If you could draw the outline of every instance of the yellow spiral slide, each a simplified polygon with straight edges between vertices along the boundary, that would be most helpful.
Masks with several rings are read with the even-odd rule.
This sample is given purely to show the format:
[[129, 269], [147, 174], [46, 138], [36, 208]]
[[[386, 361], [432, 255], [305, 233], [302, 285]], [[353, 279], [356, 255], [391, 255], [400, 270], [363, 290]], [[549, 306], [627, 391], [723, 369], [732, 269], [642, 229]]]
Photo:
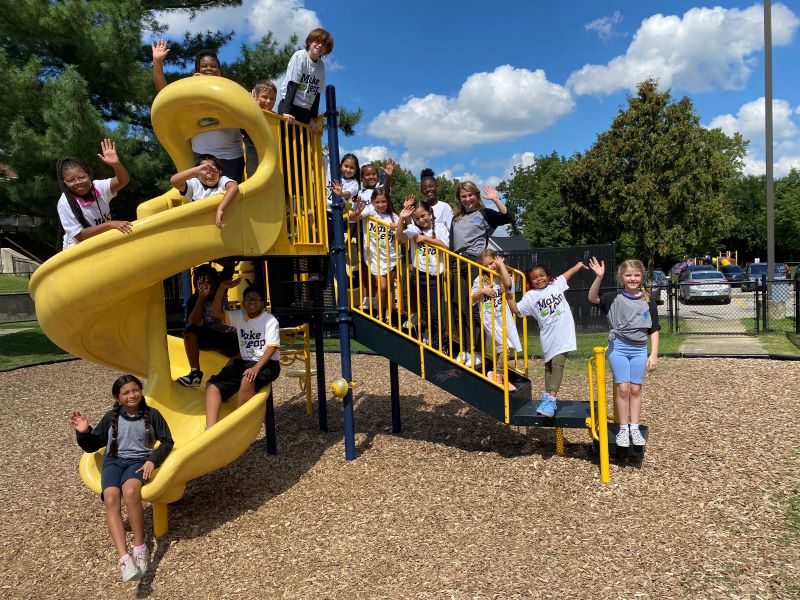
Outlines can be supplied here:
[[[67, 352], [120, 371], [146, 377], [146, 400], [166, 417], [176, 445], [151, 481], [142, 488], [142, 499], [153, 503], [155, 535], [163, 535], [167, 529], [167, 504], [182, 498], [187, 481], [230, 464], [249, 447], [260, 431], [269, 389], [262, 391], [239, 409], [231, 412], [216, 426], [205, 432], [203, 388], [185, 389], [172, 380], [189, 370], [181, 340], [167, 337], [162, 280], [203, 262], [228, 256], [259, 256], [271, 249], [280, 236], [286, 237], [284, 192], [276, 142], [259, 107], [242, 87], [224, 78], [206, 76], [187, 78], [168, 85], [157, 95], [151, 112], [155, 132], [180, 171], [193, 165], [190, 139], [199, 132], [223, 128], [245, 128], [260, 151], [257, 173], [240, 185], [240, 194], [225, 211], [225, 227], [220, 231], [215, 225], [215, 214], [221, 195], [185, 205], [176, 190], [141, 204], [130, 235], [114, 230], [100, 234], [56, 255], [37, 270], [29, 283], [39, 322], [47, 336]], [[99, 495], [102, 452], [84, 455], [79, 471], [86, 485]], [[200, 366], [208, 373], [222, 366], [218, 356], [203, 353]]]

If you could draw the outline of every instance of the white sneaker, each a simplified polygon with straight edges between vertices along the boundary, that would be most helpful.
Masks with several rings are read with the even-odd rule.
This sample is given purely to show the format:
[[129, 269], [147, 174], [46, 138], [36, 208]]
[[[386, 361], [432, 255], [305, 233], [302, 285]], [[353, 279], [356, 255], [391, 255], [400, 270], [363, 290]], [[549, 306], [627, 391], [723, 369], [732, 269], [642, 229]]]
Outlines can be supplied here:
[[465, 353], [466, 357], [464, 361], [466, 367], [478, 369], [481, 365], [481, 361], [480, 357], [474, 354]]
[[149, 566], [149, 551], [146, 546], [142, 552], [138, 552], [134, 549], [132, 554], [134, 562], [141, 576], [145, 574]]
[[616, 436], [616, 445], [619, 447], [626, 448], [630, 446], [630, 435], [629, 430], [626, 425], [625, 427], [620, 429]]
[[630, 435], [631, 441], [634, 446], [646, 446], [646, 440], [642, 435], [638, 427], [636, 428], [630, 428]]
[[139, 579], [141, 576], [140, 572], [136, 565], [134, 559], [128, 555], [120, 560], [119, 564], [121, 575], [123, 582], [126, 582]]

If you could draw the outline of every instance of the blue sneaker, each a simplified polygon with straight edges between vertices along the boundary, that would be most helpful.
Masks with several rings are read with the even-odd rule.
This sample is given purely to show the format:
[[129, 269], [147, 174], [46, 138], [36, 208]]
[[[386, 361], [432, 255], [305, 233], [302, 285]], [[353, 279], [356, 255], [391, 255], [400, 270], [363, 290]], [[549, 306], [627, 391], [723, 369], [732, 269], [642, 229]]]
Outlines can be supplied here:
[[550, 395], [543, 391], [541, 398], [540, 403], [536, 411], [538, 415], [548, 417], [553, 417], [555, 413], [555, 403], [554, 399]]

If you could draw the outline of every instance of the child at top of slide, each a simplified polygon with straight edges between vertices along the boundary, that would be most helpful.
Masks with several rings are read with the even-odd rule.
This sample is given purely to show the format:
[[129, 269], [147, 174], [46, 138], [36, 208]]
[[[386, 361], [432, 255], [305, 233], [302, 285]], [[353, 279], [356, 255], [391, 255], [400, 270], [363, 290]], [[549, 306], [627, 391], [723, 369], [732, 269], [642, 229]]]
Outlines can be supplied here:
[[[107, 526], [114, 545], [119, 555], [119, 565], [123, 581], [138, 579], [146, 572], [149, 562], [149, 553], [145, 540], [143, 508], [141, 498], [141, 488], [150, 478], [154, 469], [161, 465], [174, 446], [170, 430], [162, 415], [154, 408], [148, 406], [142, 393], [142, 382], [133, 375], [121, 375], [112, 385], [112, 394], [115, 399], [113, 407], [94, 428], [90, 428], [86, 416], [76, 411], [71, 414], [70, 423], [75, 430], [78, 444], [86, 452], [95, 452], [106, 446], [101, 475], [101, 498], [105, 506]], [[125, 500], [129, 524], [133, 534], [134, 544], [132, 553], [128, 554], [126, 534], [121, 513], [121, 499]]]
[[325, 68], [323, 58], [333, 51], [333, 39], [330, 33], [323, 29], [317, 27], [309, 33], [305, 41], [305, 48], [295, 52], [290, 59], [281, 86], [278, 112], [286, 117], [290, 123], [297, 121], [306, 124], [311, 124], [312, 129], [316, 130], [318, 126], [316, 119], [319, 113], [320, 95], [325, 86]]
[[109, 230], [116, 229], [126, 234], [132, 232], [132, 225], [129, 221], [112, 220], [109, 202], [130, 180], [128, 173], [118, 158], [114, 142], [108, 138], [101, 141], [101, 152], [97, 157], [114, 170], [114, 177], [108, 179], [94, 180], [90, 168], [76, 158], [66, 157], [57, 162], [57, 177], [62, 193], [57, 203], [57, 211], [64, 233], [62, 249], [66, 249], [84, 240]]
[[[191, 145], [196, 161], [200, 155], [213, 155], [218, 159], [221, 171], [224, 175], [237, 182], [242, 181], [244, 170], [244, 152], [242, 146], [242, 134], [239, 128], [224, 128], [198, 133], [192, 138]], [[153, 78], [157, 94], [167, 85], [164, 69], [164, 63], [170, 51], [165, 40], [159, 40], [151, 44], [153, 64]], [[221, 64], [215, 52], [210, 50], [202, 50], [195, 56], [195, 76], [222, 76]]]
[[197, 160], [196, 166], [173, 175], [170, 180], [171, 185], [177, 189], [192, 202], [206, 198], [216, 194], [224, 194], [216, 211], [215, 222], [219, 230], [224, 227], [223, 215], [224, 211], [233, 201], [238, 193], [238, 184], [234, 181], [221, 173], [221, 167], [219, 161], [213, 155], [200, 155]]
[[[261, 80], [256, 83], [251, 93], [255, 101], [261, 110], [272, 112], [277, 98], [277, 88], [274, 83], [268, 80]], [[242, 130], [245, 153], [245, 172], [248, 178], [253, 176], [258, 164], [258, 154], [252, 140], [245, 130]]]
[[570, 307], [563, 293], [570, 287], [567, 282], [576, 273], [587, 268], [582, 261], [578, 263], [558, 277], [552, 277], [543, 265], [535, 265], [529, 273], [533, 289], [529, 290], [517, 304], [512, 297], [507, 298], [509, 307], [515, 315], [524, 317], [529, 316], [535, 317], [539, 326], [540, 336], [545, 365], [544, 388], [537, 411], [541, 416], [553, 417], [557, 409], [556, 401], [568, 353], [577, 349], [576, 341], [575, 326]]

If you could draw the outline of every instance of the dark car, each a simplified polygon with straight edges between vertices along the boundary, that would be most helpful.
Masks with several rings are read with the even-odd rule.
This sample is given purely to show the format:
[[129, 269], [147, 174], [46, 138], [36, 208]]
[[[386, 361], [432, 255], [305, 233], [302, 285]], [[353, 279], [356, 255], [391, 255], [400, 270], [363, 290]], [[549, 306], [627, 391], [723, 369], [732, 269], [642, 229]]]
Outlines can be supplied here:
[[[767, 272], [768, 265], [767, 262], [759, 262], [757, 263], [750, 263], [746, 266], [745, 273], [745, 279], [742, 284], [742, 291], [754, 291], [763, 277]], [[774, 273], [771, 279], [768, 276], [768, 280], [776, 280], [787, 279], [787, 273], [786, 264], [774, 264]]]
[[742, 287], [743, 283], [747, 278], [743, 268], [737, 265], [725, 265], [720, 268], [720, 272], [725, 276], [726, 280], [730, 283], [732, 287]]

